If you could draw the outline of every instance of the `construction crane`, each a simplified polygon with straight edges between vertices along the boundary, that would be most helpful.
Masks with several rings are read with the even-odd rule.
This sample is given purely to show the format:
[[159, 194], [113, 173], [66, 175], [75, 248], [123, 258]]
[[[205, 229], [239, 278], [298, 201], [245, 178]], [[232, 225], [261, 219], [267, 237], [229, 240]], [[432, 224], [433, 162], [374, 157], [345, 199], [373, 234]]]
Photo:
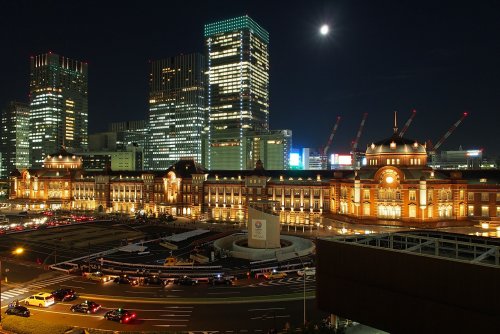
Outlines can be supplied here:
[[414, 108], [410, 117], [405, 124], [402, 130], [400, 131], [399, 136], [399, 137], [403, 137], [405, 133], [409, 127], [413, 120], [416, 115], [416, 111]]
[[458, 126], [468, 115], [468, 113], [466, 112], [464, 112], [459, 120], [452, 125], [452, 126], [444, 135], [434, 146], [433, 150], [436, 151]]
[[356, 151], [364, 126], [368, 113], [364, 113], [363, 116], [362, 120], [355, 139], [352, 143], [352, 149]]
[[432, 143], [429, 139], [426, 143], [427, 145], [427, 150], [429, 153], [429, 157], [431, 160], [431, 164], [434, 164], [435, 162], [436, 151], [461, 123], [468, 115], [468, 112], [463, 112], [463, 113], [459, 120], [454, 123], [451, 127], [441, 138], [435, 145], [432, 145]]
[[354, 167], [356, 166], [357, 156], [357, 149], [358, 145], [364, 126], [368, 113], [364, 113], [355, 139], [352, 143], [352, 153], [353, 159], [352, 163]]
[[322, 167], [328, 169], [328, 151], [333, 141], [333, 139], [337, 131], [341, 118], [341, 116], [337, 116], [336, 122], [334, 126], [330, 135], [327, 143], [321, 151], [322, 157]]

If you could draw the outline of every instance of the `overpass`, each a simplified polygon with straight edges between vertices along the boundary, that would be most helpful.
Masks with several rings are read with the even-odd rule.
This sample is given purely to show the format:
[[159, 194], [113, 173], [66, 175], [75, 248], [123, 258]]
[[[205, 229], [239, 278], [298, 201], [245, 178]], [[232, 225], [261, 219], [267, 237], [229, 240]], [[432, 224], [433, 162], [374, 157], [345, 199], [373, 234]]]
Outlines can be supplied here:
[[500, 239], [486, 238], [431, 231], [411, 231], [413, 232], [370, 235], [359, 235], [343, 237], [317, 239], [317, 301], [319, 309], [343, 317], [392, 333], [500, 333]]

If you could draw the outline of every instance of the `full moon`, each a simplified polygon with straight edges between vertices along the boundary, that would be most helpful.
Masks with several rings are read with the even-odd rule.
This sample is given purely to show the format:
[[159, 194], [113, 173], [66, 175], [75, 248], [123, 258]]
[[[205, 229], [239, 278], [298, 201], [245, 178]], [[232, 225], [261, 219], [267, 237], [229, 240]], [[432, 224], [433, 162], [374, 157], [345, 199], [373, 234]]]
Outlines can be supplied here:
[[327, 35], [329, 32], [329, 26], [325, 24], [323, 25], [322, 25], [320, 29], [320, 33], [323, 35]]

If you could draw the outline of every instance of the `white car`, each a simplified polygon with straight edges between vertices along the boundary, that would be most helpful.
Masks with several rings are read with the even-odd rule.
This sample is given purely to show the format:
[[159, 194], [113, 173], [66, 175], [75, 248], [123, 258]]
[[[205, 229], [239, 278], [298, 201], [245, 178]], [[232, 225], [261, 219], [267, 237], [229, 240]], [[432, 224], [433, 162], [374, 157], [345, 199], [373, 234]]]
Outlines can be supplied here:
[[25, 305], [29, 306], [32, 305], [40, 307], [49, 307], [49, 306], [54, 304], [54, 299], [53, 294], [40, 292], [39, 294], [33, 295], [29, 297], [24, 300]]
[[310, 276], [314, 276], [316, 275], [316, 271], [315, 268], [309, 268], [305, 267], [307, 268], [300, 270], [297, 271], [297, 275], [300, 276], [305, 276], [303, 275]]

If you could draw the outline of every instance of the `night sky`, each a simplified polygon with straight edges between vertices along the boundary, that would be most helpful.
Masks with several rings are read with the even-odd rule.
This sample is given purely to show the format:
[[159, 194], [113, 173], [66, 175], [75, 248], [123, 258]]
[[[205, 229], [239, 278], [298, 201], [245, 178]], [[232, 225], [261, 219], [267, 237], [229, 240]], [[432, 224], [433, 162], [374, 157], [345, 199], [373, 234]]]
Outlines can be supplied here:
[[[487, 156], [500, 155], [499, 126], [500, 118], [500, 1], [235, 1], [136, 1], [131, 5], [124, 1], [7, 1], [0, 4], [1, 63], [0, 104], [4, 105], [11, 100], [27, 101], [29, 89], [29, 56], [50, 51], [89, 63], [89, 133], [106, 130], [109, 122], [142, 119], [147, 117], [149, 61], [191, 52], [204, 52], [203, 28], [205, 23], [247, 14], [270, 33], [270, 129], [292, 129], [294, 147], [319, 147], [325, 145], [338, 114], [343, 118], [330, 152], [348, 152], [364, 112], [369, 113], [359, 148], [391, 135], [393, 111], [398, 110], [400, 129], [415, 107], [417, 115], [406, 136], [421, 141], [429, 139], [436, 143], [465, 110], [471, 114], [440, 148], [457, 150], [460, 145], [465, 149], [484, 148]], [[329, 23], [332, 33], [326, 38], [319, 35], [319, 28], [322, 23]]]

